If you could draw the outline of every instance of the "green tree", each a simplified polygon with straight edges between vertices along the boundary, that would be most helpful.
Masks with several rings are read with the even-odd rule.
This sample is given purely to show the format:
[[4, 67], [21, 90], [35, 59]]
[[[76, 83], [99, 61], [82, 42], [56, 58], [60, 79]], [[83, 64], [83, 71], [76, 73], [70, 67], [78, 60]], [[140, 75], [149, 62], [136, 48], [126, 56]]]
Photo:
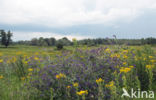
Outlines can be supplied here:
[[55, 46], [56, 44], [56, 39], [52, 37], [48, 40], [50, 40], [50, 44], [51, 46]]
[[64, 37], [58, 41], [62, 41], [63, 45], [67, 46], [71, 44], [71, 42], [72, 41], [68, 40], [68, 38]]
[[11, 39], [11, 38], [13, 35], [14, 34], [9, 31], [7, 33], [3, 30], [0, 30], [1, 44], [4, 45], [5, 45], [6, 49], [10, 44], [12, 40]]
[[31, 38], [30, 44], [34, 46], [36, 46], [38, 43], [38, 39], [37, 38], [33, 38], [32, 40]]
[[44, 38], [42, 37], [41, 36], [38, 40], [38, 46], [48, 46], [48, 45]]

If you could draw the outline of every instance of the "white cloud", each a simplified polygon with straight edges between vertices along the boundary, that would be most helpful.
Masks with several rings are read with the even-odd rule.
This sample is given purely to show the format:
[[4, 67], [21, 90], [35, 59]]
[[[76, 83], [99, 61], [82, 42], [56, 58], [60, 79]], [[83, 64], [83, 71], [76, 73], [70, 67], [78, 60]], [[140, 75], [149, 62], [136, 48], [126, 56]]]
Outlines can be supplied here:
[[46, 26], [51, 27], [60, 27], [76, 25], [87, 24], [108, 24], [106, 25], [113, 24], [119, 21], [128, 21], [132, 20], [143, 13], [147, 9], [155, 9], [156, 7], [156, 0], [0, 0], [0, 5], [1, 3], [0, 10], [0, 23], [7, 24], [15, 25], [26, 24], [33, 24]]
[[62, 34], [62, 36], [60, 33], [56, 33], [44, 32], [21, 32], [23, 31], [19, 32], [21, 31], [17, 31], [12, 33], [14, 33], [13, 36], [14, 34], [13, 39], [14, 40], [16, 41], [21, 40], [29, 40], [33, 38], [37, 38], [41, 37], [48, 38], [53, 37], [57, 39], [62, 39], [60, 38], [66, 37], [70, 40], [72, 40], [72, 38], [76, 38], [78, 40], [89, 38], [93, 38], [88, 36], [75, 35], [71, 34], [72, 35], [66, 35]]

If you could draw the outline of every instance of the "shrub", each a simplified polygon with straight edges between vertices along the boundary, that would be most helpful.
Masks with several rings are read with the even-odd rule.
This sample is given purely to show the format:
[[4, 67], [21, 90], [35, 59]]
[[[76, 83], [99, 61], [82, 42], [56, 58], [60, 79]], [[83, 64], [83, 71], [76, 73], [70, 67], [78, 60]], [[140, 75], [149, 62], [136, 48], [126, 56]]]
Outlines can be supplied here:
[[58, 50], [64, 49], [63, 48], [63, 43], [60, 42], [59, 44], [58, 42], [56, 46]]

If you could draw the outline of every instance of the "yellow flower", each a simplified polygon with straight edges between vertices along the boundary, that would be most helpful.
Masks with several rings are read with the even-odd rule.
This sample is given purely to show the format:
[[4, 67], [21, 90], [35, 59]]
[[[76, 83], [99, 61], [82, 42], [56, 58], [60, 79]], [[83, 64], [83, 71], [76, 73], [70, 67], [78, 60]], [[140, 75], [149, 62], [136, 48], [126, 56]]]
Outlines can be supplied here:
[[113, 55], [112, 53], [111, 58], [115, 57], [120, 58], [120, 55], [119, 54], [115, 54]]
[[16, 57], [13, 57], [7, 60], [7, 62], [8, 64], [13, 63], [14, 63], [18, 60], [17, 59]]
[[7, 64], [10, 64], [12, 62], [9, 60], [8, 59]]
[[120, 73], [124, 72], [122, 73], [126, 73], [130, 71], [132, 69], [127, 67], [126, 68], [122, 67], [121, 66]]
[[154, 60], [150, 60], [151, 63], [154, 63], [156, 61]]
[[155, 66], [153, 65], [146, 65], [147, 70], [148, 69], [151, 69]]
[[59, 79], [61, 77], [58, 75], [56, 75], [56, 78]]
[[134, 58], [137, 62], [138, 59], [135, 55], [135, 58]]
[[114, 81], [112, 81], [109, 83], [110, 85], [111, 88], [114, 84]]
[[110, 53], [111, 52], [109, 48], [108, 47], [105, 51], [108, 53]]
[[0, 75], [0, 79], [3, 79], [4, 78], [3, 75]]
[[34, 60], [39, 60], [39, 58], [38, 57], [34, 57]]
[[25, 80], [26, 78], [25, 77], [21, 77], [21, 80]]
[[0, 63], [4, 62], [3, 61], [3, 59], [0, 59]]
[[31, 72], [34, 70], [31, 68], [29, 68], [28, 71]]
[[65, 87], [68, 89], [72, 87], [70, 86]]
[[15, 63], [17, 60], [16, 56], [15, 58], [14, 56], [11, 61], [11, 62]]
[[126, 59], [129, 57], [125, 55], [122, 57]]
[[60, 73], [60, 77], [61, 77], [65, 78], [66, 76], [64, 74]]
[[114, 55], [118, 58], [120, 58], [120, 55], [118, 54]]
[[104, 81], [102, 78], [100, 78], [96, 80], [96, 83], [100, 83]]
[[58, 79], [62, 78], [66, 78], [66, 75], [61, 73], [59, 74], [57, 74], [56, 77]]
[[112, 81], [107, 84], [104, 86], [108, 88], [114, 86], [114, 81]]
[[114, 75], [117, 74], [117, 71], [114, 71], [113, 73]]
[[128, 50], [123, 50], [123, 53], [128, 53]]
[[134, 68], [134, 66], [129, 66], [130, 68]]
[[74, 87], [78, 87], [80, 85], [76, 82], [74, 83], [73, 84]]
[[123, 62], [123, 65], [126, 65], [127, 63], [128, 62]]
[[150, 59], [154, 58], [152, 57], [154, 56], [149, 56]]
[[28, 64], [28, 61], [24, 61], [24, 64]]
[[88, 94], [88, 90], [82, 90], [76, 93], [79, 95], [83, 95]]

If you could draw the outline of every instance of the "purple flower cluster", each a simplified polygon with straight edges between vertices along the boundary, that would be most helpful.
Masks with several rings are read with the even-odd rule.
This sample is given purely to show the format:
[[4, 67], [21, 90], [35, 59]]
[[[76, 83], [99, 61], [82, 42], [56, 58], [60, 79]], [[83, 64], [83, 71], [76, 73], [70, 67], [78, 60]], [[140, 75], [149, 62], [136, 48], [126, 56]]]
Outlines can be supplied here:
[[[112, 74], [116, 71], [119, 72], [119, 71], [115, 66], [122, 64], [122, 61], [118, 58], [114, 57], [110, 57], [110, 54], [109, 54], [104, 51], [108, 48], [106, 47], [100, 47], [102, 48], [98, 48], [89, 50], [90, 49], [86, 50], [77, 49], [74, 54], [69, 55], [69, 52], [64, 52], [61, 56], [57, 56], [55, 60], [51, 61], [51, 63], [47, 65], [46, 65], [42, 68], [40, 70], [36, 75], [34, 79], [30, 81], [31, 86], [35, 87], [36, 88], [40, 91], [41, 95], [46, 97], [46, 100], [50, 95], [50, 88], [52, 88], [55, 90], [54, 97], [58, 99], [59, 98], [64, 98], [67, 96], [66, 93], [66, 88], [67, 86], [71, 86], [70, 93], [73, 96], [71, 97], [76, 97], [76, 91], [74, 87], [73, 88], [72, 83], [76, 82], [80, 85], [79, 86], [78, 88], [81, 90], [87, 90], [89, 91], [88, 98], [93, 97], [95, 98], [93, 99], [97, 99], [96, 94], [97, 94], [97, 90], [98, 88], [96, 83], [95, 80], [100, 77], [104, 79], [106, 83], [110, 82], [110, 81], [114, 80], [114, 78]], [[58, 79], [57, 80], [56, 75], [60, 73], [63, 73], [67, 77], [63, 79]], [[107, 91], [103, 91], [106, 92], [107, 94]]]

